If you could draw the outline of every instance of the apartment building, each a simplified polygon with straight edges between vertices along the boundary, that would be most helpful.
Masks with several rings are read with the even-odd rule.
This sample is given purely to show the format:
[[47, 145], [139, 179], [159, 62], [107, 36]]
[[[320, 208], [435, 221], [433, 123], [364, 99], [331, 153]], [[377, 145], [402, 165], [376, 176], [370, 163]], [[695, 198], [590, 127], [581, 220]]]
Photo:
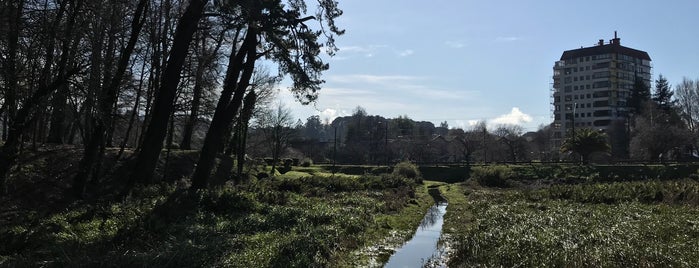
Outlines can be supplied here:
[[643, 82], [650, 88], [651, 78], [651, 59], [647, 52], [622, 46], [620, 39], [615, 31], [614, 38], [606, 42], [602, 39], [594, 46], [564, 51], [559, 61], [555, 61], [551, 98], [553, 122], [553, 144], [555, 148], [559, 148], [567, 134], [578, 128], [594, 128], [608, 133], [614, 148], [614, 137], [622, 137], [628, 127], [629, 105], [635, 81], [639, 80]]

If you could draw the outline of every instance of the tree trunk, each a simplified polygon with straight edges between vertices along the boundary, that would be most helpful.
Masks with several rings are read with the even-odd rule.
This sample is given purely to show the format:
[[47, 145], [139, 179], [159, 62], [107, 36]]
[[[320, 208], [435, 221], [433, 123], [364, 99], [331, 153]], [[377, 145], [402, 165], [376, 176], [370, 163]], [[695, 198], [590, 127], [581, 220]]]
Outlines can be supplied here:
[[131, 33], [127, 45], [121, 53], [114, 75], [105, 89], [99, 101], [99, 115], [95, 123], [94, 131], [90, 134], [90, 138], [79, 166], [79, 171], [73, 179], [73, 192], [75, 196], [82, 197], [87, 179], [90, 175], [94, 175], [93, 181], [97, 181], [96, 176], [101, 165], [101, 161], [104, 153], [105, 137], [107, 129], [113, 119], [111, 113], [112, 107], [116, 101], [117, 93], [122, 79], [124, 75], [142, 28], [148, 8], [148, 0], [140, 0], [134, 15]]
[[[51, 72], [51, 64], [54, 54], [54, 36], [50, 36], [51, 41], [47, 44], [46, 61], [42, 72], [38, 89], [27, 99], [11, 121], [12, 123], [9, 128], [7, 139], [0, 149], [0, 195], [4, 195], [6, 191], [5, 186], [5, 182], [9, 172], [16, 162], [21, 147], [22, 135], [29, 125], [32, 114], [48, 95], [53, 92], [66, 83], [68, 78], [78, 72], [77, 69], [65, 71], [68, 60], [68, 52], [64, 50], [60, 60], [56, 67], [57, 78], [50, 83], [47, 83]], [[78, 1], [76, 6], [73, 1], [67, 1], [62, 3], [58, 13], [54, 22], [54, 35], [56, 31], [69, 3], [74, 9], [73, 17], [70, 17], [65, 27], [65, 35], [70, 36], [73, 32], [73, 27], [76, 15], [81, 7], [82, 1]]]
[[[141, 67], [139, 83], [137, 90], [133, 107], [130, 116], [126, 132], [125, 133], [124, 138], [120, 146], [120, 149], [117, 155], [116, 160], [120, 159], [128, 142], [135, 120], [136, 116], [138, 113], [138, 109], [143, 89], [143, 84], [145, 73], [145, 69], [147, 61], [144, 60]], [[146, 47], [146, 58], [149, 52], [150, 47]]]
[[49, 132], [46, 142], [50, 143], [59, 144], [63, 144], [64, 142], [66, 111], [65, 107], [66, 105], [68, 86], [65, 84], [59, 88], [56, 93], [53, 97], [52, 104], [52, 109], [50, 121]]
[[[214, 166], [215, 158], [216, 153], [223, 144], [225, 134], [242, 103], [243, 97], [248, 86], [253, 73], [256, 54], [257, 39], [255, 29], [249, 28], [240, 50], [236, 53], [231, 53], [223, 90], [210, 126], [207, 132], [197, 165], [192, 177], [192, 189], [201, 189], [206, 187], [208, 178]], [[245, 63], [243, 64], [243, 58], [245, 58]], [[240, 81], [237, 80], [240, 75]]]
[[2, 147], [0, 147], [0, 194], [4, 194], [5, 180], [11, 168], [15, 163], [20, 150], [21, 140], [21, 135], [27, 128], [31, 114], [46, 96], [66, 82], [69, 76], [77, 73], [77, 70], [73, 70], [65, 77], [58, 77], [54, 82], [35, 91], [31, 96], [18, 111], [9, 128], [8, 137]]
[[161, 85], [155, 97], [155, 101], [150, 122], [145, 135], [141, 143], [141, 149], [135, 162], [136, 162], [133, 172], [129, 179], [127, 187], [131, 187], [135, 182], [149, 182], [153, 175], [163, 143], [166, 134], [168, 118], [174, 107], [174, 102], [178, 85], [180, 80], [180, 74], [194, 33], [197, 29], [197, 25], [202, 15], [207, 1], [203, 0], [192, 0], [187, 7], [184, 13], [180, 19], [177, 26], [168, 62], [161, 80]]
[[237, 167], [237, 172], [239, 176], [243, 174], [243, 168], [245, 163], [246, 143], [248, 127], [257, 98], [255, 91], [251, 91], [245, 98], [243, 104], [243, 108], [241, 112], [240, 120], [239, 133], [238, 131], [239, 138], [236, 145]]
[[7, 139], [7, 126], [12, 124], [12, 120], [16, 113], [17, 101], [17, 97], [16, 95], [18, 88], [17, 57], [17, 53], [19, 42], [20, 26], [24, 2], [25, 1], [16, 1], [17, 6], [13, 6], [11, 2], [8, 1], [8, 15], [12, 16], [9, 20], [7, 40], [7, 57], [5, 67], [4, 69], [6, 86], [5, 88], [4, 95], [5, 121], [3, 127], [3, 140]]
[[180, 149], [187, 150], [191, 150], [191, 142], [192, 136], [196, 122], [198, 118], [198, 111], [200, 107], [204, 69], [205, 67], [200, 64], [197, 68], [194, 88], [193, 89], [193, 94], [190, 113], [188, 118], [185, 123], [183, 132], [182, 136], [182, 140], [180, 144]]

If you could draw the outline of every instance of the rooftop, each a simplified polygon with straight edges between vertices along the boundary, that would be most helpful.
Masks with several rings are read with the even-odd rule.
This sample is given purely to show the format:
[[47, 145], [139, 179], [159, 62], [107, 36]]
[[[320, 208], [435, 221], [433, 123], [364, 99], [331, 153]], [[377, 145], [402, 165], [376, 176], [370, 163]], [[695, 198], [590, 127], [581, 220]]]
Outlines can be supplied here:
[[604, 54], [615, 53], [627, 55], [636, 58], [638, 58], [651, 61], [651, 58], [647, 52], [626, 47], [620, 45], [620, 38], [617, 37], [615, 31], [615, 38], [610, 40], [608, 44], [604, 44], [604, 40], [600, 39], [597, 45], [592, 47], [583, 48], [565, 51], [561, 56], [560, 60], [564, 60], [582, 57]]

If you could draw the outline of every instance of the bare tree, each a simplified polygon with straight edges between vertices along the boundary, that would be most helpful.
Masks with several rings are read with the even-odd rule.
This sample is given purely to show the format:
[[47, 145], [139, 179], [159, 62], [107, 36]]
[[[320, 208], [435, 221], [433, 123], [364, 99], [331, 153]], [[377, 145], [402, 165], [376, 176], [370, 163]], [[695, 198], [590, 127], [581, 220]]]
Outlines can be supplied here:
[[[38, 69], [38, 73], [28, 74], [23, 82], [28, 85], [29, 89], [37, 88], [30, 92], [23, 92], [25, 97], [16, 113], [6, 121], [10, 122], [5, 142], [0, 149], [0, 195], [5, 192], [5, 180], [10, 170], [14, 166], [19, 155], [24, 134], [33, 126], [32, 140], [34, 144], [43, 137], [43, 117], [45, 113], [45, 109], [39, 109], [54, 92], [65, 85], [69, 79], [81, 71], [83, 67], [81, 63], [76, 60], [76, 51], [84, 33], [78, 26], [81, 22], [78, 15], [84, 11], [84, 0], [53, 2], [51, 7], [36, 7], [35, 17], [27, 18], [27, 28], [44, 33], [27, 38], [35, 38], [40, 47], [26, 47], [26, 64]], [[6, 93], [15, 94], [18, 98], [9, 102], [10, 110], [15, 108], [15, 101], [19, 100], [18, 83], [10, 81], [15, 88], [5, 90]], [[32, 77], [39, 77], [34, 81]], [[15, 69], [12, 73], [17, 74]]]
[[505, 144], [508, 150], [510, 158], [510, 161], [515, 162], [518, 160], [518, 156], [521, 156], [523, 153], [523, 148], [524, 144], [521, 138], [524, 130], [521, 126], [517, 125], [511, 125], [501, 125], [497, 126], [494, 132], [494, 136], [495, 134], [503, 144]]
[[272, 166], [270, 170], [270, 174], [274, 174], [277, 162], [284, 150], [288, 147], [290, 138], [291, 138], [294, 132], [292, 128], [294, 123], [294, 119], [291, 114], [291, 110], [285, 107], [280, 101], [273, 110], [269, 110], [262, 114], [258, 121], [259, 126], [264, 132], [272, 159]]
[[98, 174], [100, 169], [95, 167], [95, 165], [100, 165], [104, 152], [104, 148], [108, 140], [107, 136], [108, 128], [112, 125], [113, 117], [112, 108], [116, 103], [118, 95], [118, 91], [130, 61], [132, 53], [135, 47], [145, 20], [145, 16], [148, 10], [148, 0], [140, 0], [134, 13], [131, 28], [131, 33], [126, 45], [121, 52], [114, 75], [100, 94], [98, 105], [98, 116], [94, 128], [84, 152], [83, 158], [80, 163], [80, 172], [74, 177], [73, 188], [73, 192], [76, 196], [81, 197], [83, 193], [87, 177], [93, 173]]
[[674, 96], [681, 115], [690, 131], [696, 134], [699, 126], [699, 81], [692, 80], [685, 77], [675, 88], [675, 94]]
[[696, 145], [699, 140], [699, 80], [692, 80], [685, 77], [680, 84], [675, 87], [675, 98], [677, 107], [681, 117], [684, 121], [691, 135], [692, 144], [691, 153], [695, 154], [699, 154], [699, 146]]

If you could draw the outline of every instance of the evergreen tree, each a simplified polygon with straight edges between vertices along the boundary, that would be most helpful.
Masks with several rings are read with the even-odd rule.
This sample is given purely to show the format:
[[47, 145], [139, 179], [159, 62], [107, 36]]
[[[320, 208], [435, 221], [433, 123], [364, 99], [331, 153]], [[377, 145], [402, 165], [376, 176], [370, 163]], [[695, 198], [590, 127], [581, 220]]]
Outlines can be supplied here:
[[629, 105], [631, 109], [631, 112], [635, 114], [639, 114], [643, 112], [644, 103], [645, 103], [651, 99], [650, 89], [648, 85], [644, 82], [642, 78], [636, 76]]
[[652, 100], [664, 111], [670, 111], [675, 104], [675, 101], [673, 101], [673, 96], [674, 92], [673, 92], [669, 83], [666, 78], [661, 73], [655, 81], [655, 86], [654, 91], [652, 95]]

